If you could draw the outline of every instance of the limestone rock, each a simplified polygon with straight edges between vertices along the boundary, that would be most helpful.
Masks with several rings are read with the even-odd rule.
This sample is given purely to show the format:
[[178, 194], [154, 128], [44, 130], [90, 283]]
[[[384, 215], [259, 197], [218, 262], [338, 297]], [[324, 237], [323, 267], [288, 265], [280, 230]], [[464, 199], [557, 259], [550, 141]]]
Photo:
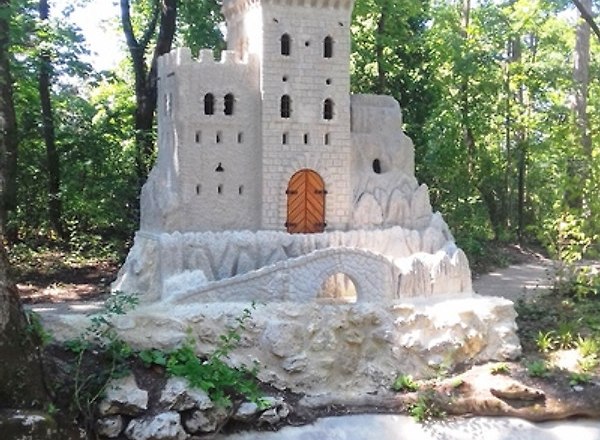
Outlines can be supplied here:
[[183, 423], [187, 431], [193, 434], [214, 432], [226, 419], [229, 415], [225, 409], [218, 407], [220, 408], [214, 408], [202, 411], [200, 410], [195, 410], [182, 416]]
[[134, 375], [131, 375], [120, 379], [113, 380], [108, 386], [106, 392], [106, 396], [99, 406], [99, 412], [102, 416], [118, 414], [130, 415], [134, 416], [140, 414], [148, 408], [148, 392], [139, 388], [136, 383]]
[[243, 421], [246, 422], [252, 420], [259, 412], [259, 408], [257, 404], [253, 402], [243, 402], [238, 408], [232, 417], [233, 420]]
[[189, 414], [183, 417], [183, 422], [185, 427], [188, 432], [196, 434], [197, 433], [206, 433], [215, 431], [217, 427], [217, 420], [213, 417], [211, 417], [204, 412], [199, 410], [195, 410]]
[[134, 419], [129, 424], [125, 431], [126, 437], [131, 440], [184, 440], [188, 437], [181, 424], [181, 419], [179, 413], [175, 412], [167, 412], [148, 418]]
[[206, 392], [202, 390], [191, 388], [186, 380], [182, 378], [169, 378], [162, 392], [160, 400], [160, 404], [165, 406], [168, 409], [172, 409], [178, 411], [182, 411], [196, 407], [201, 410], [212, 408], [213, 404]]
[[291, 411], [290, 406], [286, 403], [281, 400], [270, 408], [263, 412], [260, 416], [258, 420], [259, 424], [264, 423], [271, 425], [275, 425], [288, 417]]
[[118, 437], [123, 430], [124, 426], [124, 422], [123, 417], [119, 415], [115, 415], [98, 419], [96, 422], [96, 428], [98, 435], [110, 438], [114, 438]]

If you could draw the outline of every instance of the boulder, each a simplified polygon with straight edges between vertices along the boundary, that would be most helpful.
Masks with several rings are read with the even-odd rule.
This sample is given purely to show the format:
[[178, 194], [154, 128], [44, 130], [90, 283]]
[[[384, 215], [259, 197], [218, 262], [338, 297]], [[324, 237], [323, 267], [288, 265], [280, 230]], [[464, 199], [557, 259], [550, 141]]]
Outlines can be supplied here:
[[213, 403], [208, 395], [205, 391], [191, 387], [185, 379], [175, 377], [168, 380], [162, 392], [160, 400], [160, 404], [168, 409], [172, 409], [178, 411], [182, 411], [194, 408], [202, 410], [213, 408]]
[[100, 416], [119, 414], [135, 416], [144, 412], [148, 406], [148, 392], [139, 388], [133, 375], [111, 381], [106, 390], [106, 397], [100, 403], [98, 409]]
[[134, 419], [130, 422], [125, 431], [126, 437], [131, 440], [184, 440], [188, 438], [188, 434], [184, 431], [179, 413], [172, 411], [159, 414], [155, 416], [147, 418]]

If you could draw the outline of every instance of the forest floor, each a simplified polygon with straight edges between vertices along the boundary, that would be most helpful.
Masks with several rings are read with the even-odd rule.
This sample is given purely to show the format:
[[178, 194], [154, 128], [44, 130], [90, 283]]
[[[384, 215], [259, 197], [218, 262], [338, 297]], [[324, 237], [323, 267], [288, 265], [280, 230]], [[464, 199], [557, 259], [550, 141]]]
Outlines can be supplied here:
[[[439, 376], [427, 380], [415, 381], [418, 391], [405, 389], [392, 396], [363, 402], [359, 399], [346, 405], [328, 405], [321, 407], [305, 408], [303, 420], [330, 415], [367, 412], [425, 411], [424, 417], [434, 417], [436, 413], [517, 416], [533, 421], [559, 419], [577, 415], [581, 416], [600, 417], [600, 370], [598, 366], [600, 355], [600, 301], [594, 297], [580, 298], [557, 291], [551, 287], [554, 276], [550, 274], [551, 282], [544, 286], [539, 283], [545, 268], [552, 270], [553, 263], [538, 251], [511, 246], [494, 249], [493, 264], [479, 264], [474, 268], [475, 290], [482, 294], [507, 296], [515, 302], [519, 316], [517, 320], [523, 353], [519, 360], [466, 367], [460, 371], [448, 372], [440, 370]], [[68, 304], [100, 301], [106, 297], [119, 266], [116, 260], [72, 257], [65, 251], [47, 250], [21, 257], [13, 255], [11, 259], [18, 288], [24, 303], [34, 305], [42, 303]], [[399, 378], [400, 382], [412, 382], [407, 378]], [[493, 267], [502, 262], [506, 268]]]

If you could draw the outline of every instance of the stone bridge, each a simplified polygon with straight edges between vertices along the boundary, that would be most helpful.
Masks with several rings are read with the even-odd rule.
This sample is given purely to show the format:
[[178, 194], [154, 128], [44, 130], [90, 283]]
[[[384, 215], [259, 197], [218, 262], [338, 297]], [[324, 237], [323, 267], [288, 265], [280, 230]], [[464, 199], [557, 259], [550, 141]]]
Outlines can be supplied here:
[[227, 279], [211, 282], [202, 287], [191, 290], [166, 299], [178, 303], [246, 301], [269, 301], [312, 302], [318, 298], [324, 284], [332, 276], [339, 274], [346, 275], [355, 285], [357, 302], [378, 302], [396, 298], [401, 274], [400, 270], [389, 258], [366, 250], [342, 247], [317, 250], [299, 257], [279, 262], [263, 268]]

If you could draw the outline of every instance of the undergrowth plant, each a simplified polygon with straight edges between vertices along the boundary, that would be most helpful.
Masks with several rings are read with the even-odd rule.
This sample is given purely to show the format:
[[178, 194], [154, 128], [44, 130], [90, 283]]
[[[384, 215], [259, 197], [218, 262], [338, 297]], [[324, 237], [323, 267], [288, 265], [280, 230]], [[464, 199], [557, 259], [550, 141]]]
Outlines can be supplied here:
[[446, 417], [446, 413], [442, 408], [437, 393], [433, 390], [425, 390], [427, 391], [420, 392], [415, 403], [409, 405], [408, 410], [409, 413], [414, 420], [421, 423], [434, 419], [441, 419]]
[[419, 390], [419, 385], [413, 379], [412, 375], [408, 375], [400, 374], [396, 379], [392, 385], [392, 389], [395, 391], [402, 392], [402, 391], [413, 392]]
[[261, 406], [262, 402], [256, 375], [259, 367], [257, 362], [251, 367], [243, 365], [239, 368], [234, 368], [225, 363], [232, 351], [238, 346], [242, 333], [251, 317], [252, 312], [256, 307], [254, 302], [251, 307], [244, 309], [241, 315], [235, 319], [236, 325], [219, 337], [219, 342], [216, 347], [204, 360], [199, 358], [196, 353], [196, 341], [190, 332], [182, 345], [173, 351], [165, 353], [159, 350], [146, 350], [139, 353], [139, 358], [147, 364], [156, 364], [165, 367], [169, 375], [185, 378], [192, 387], [199, 388], [207, 392], [211, 400], [222, 406], [230, 406], [232, 395], [241, 395]]
[[[75, 339], [66, 342], [66, 348], [76, 354], [76, 361], [73, 367], [73, 389], [71, 403], [73, 409], [77, 410], [87, 424], [93, 422], [94, 409], [99, 400], [103, 396], [107, 386], [111, 380], [124, 376], [129, 373], [128, 360], [133, 352], [130, 346], [120, 338], [111, 323], [112, 318], [126, 313], [138, 304], [138, 296], [117, 291], [106, 300], [103, 310], [90, 318], [90, 325]], [[92, 370], [85, 367], [86, 355], [94, 355], [101, 354], [109, 363], [108, 368], [98, 368], [97, 363]]]

